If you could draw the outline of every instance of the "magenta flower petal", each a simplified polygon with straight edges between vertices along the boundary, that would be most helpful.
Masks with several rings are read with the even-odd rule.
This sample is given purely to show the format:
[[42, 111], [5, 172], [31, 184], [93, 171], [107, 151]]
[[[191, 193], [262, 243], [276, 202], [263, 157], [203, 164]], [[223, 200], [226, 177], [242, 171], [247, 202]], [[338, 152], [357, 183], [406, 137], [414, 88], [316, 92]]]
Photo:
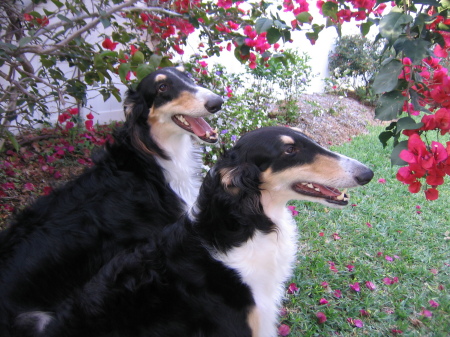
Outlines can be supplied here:
[[370, 281], [366, 281], [366, 283], [365, 283], [367, 288], [372, 291], [374, 291], [376, 289], [376, 285], [372, 282]]
[[316, 312], [316, 316], [319, 324], [323, 324], [327, 319], [326, 315], [322, 312], [318, 312], [317, 314]]
[[297, 291], [298, 291], [299, 288], [297, 287], [295, 283], [291, 283], [288, 288], [288, 294], [293, 294]]
[[322, 298], [319, 300], [319, 304], [323, 305], [328, 303], [328, 300], [324, 299], [326, 298]]
[[289, 335], [291, 330], [289, 326], [285, 324], [281, 324], [278, 329], [278, 334], [281, 336], [287, 336]]
[[349, 285], [351, 289], [355, 291], [355, 292], [359, 292], [360, 290], [360, 286], [358, 282], [353, 283], [355, 284], [351, 284]]
[[433, 300], [430, 300], [429, 303], [432, 307], [437, 308], [439, 305], [440, 304]]

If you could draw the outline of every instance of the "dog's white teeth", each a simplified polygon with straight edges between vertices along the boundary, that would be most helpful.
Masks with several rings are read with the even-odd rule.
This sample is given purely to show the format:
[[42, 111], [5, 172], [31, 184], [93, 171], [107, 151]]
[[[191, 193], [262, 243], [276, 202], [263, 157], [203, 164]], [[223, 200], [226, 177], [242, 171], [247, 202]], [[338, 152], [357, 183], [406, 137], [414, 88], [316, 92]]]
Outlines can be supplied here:
[[306, 183], [301, 183], [301, 185], [305, 186], [309, 185]]
[[189, 124], [184, 117], [185, 116], [179, 115], [178, 114], [177, 119], [185, 125], [189, 125]]
[[345, 197], [344, 196], [343, 201], [348, 201], [350, 199]]
[[211, 136], [210, 132], [208, 131], [206, 131], [206, 138], [210, 138]]
[[341, 200], [340, 201], [345, 199], [345, 195], [346, 194], [342, 193], [340, 195], [336, 197], [337, 200]]
[[314, 188], [313, 184], [309, 183], [307, 185], [308, 188]]
[[320, 189], [318, 188], [314, 188], [315, 191], [320, 192]]

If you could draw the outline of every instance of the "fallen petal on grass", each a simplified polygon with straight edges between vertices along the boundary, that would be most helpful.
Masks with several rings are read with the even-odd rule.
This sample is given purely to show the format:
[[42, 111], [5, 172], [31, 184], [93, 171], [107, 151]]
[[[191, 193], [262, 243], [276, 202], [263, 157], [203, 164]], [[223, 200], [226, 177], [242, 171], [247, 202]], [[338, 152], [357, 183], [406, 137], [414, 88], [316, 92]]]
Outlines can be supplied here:
[[327, 321], [327, 317], [326, 316], [323, 312], [317, 312], [316, 315], [317, 319], [319, 324], [322, 324]]

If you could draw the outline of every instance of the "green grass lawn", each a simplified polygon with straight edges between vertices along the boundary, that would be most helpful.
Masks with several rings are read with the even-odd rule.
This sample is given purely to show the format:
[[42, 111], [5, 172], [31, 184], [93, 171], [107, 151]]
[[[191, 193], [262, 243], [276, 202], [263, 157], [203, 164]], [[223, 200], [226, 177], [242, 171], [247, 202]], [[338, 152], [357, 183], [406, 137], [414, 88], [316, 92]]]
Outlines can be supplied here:
[[[383, 149], [377, 138], [381, 128], [372, 128], [370, 134], [356, 137], [352, 142], [332, 149], [335, 151], [357, 159], [370, 167], [376, 173], [373, 181], [366, 186], [350, 190], [350, 205], [341, 210], [310, 203], [294, 203], [300, 215], [296, 216], [300, 235], [298, 261], [292, 281], [299, 290], [287, 294], [285, 304], [286, 312], [281, 321], [292, 329], [289, 336], [443, 336], [450, 336], [450, 193], [448, 184], [441, 187], [439, 200], [428, 202], [423, 193], [410, 194], [406, 187], [395, 179], [397, 167], [391, 167], [389, 159], [391, 148]], [[316, 316], [320, 312], [326, 315], [326, 321], [320, 324]], [[351, 288], [351, 283], [355, 289], [359, 282], [359, 292]], [[385, 183], [377, 182], [381, 178], [386, 179]], [[372, 282], [368, 287], [365, 282]]]

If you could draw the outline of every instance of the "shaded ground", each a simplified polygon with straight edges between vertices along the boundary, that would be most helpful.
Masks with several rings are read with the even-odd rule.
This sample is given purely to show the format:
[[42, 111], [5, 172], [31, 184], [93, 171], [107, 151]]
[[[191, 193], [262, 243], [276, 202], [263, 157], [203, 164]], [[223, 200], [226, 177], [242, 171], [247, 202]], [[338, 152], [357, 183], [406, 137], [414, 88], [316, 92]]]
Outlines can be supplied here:
[[[0, 154], [0, 229], [4, 227], [13, 210], [20, 208], [37, 196], [48, 193], [51, 189], [81, 173], [86, 167], [91, 165], [90, 154], [92, 149], [105, 143], [110, 136], [111, 130], [110, 126], [102, 126], [94, 133], [87, 132], [79, 134], [65, 131], [56, 134], [54, 129], [42, 130], [37, 134], [30, 134], [20, 139], [21, 147], [18, 154], [11, 147], [5, 152]], [[340, 98], [332, 95], [322, 94], [303, 95], [299, 105], [298, 128], [324, 146], [338, 145], [348, 141], [354, 136], [366, 131], [367, 125], [375, 123], [373, 117], [373, 108], [365, 106], [350, 98]]]

